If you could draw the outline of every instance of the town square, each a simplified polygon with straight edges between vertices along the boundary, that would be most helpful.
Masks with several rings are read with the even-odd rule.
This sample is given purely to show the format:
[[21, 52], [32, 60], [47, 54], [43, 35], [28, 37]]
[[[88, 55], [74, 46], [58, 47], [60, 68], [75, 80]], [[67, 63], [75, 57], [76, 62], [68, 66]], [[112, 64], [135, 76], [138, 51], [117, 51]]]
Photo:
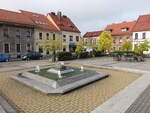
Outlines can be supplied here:
[[[150, 14], [148, 5], [149, 1], [145, 0], [143, 2], [133, 0], [129, 5], [128, 0], [120, 2], [119, 0], [112, 1], [104, 0], [100, 1], [96, 0], [91, 1], [87, 0], [79, 1], [81, 0], [71, 1], [66, 0], [58, 1], [49, 1], [47, 0], [43, 1], [37, 0], [36, 2], [23, 0], [21, 2], [18, 0], [11, 1], [5, 0], [0, 5], [0, 113], [150, 113]], [[138, 7], [138, 5], [143, 5], [143, 7]], [[132, 5], [136, 2], [135, 6]]]

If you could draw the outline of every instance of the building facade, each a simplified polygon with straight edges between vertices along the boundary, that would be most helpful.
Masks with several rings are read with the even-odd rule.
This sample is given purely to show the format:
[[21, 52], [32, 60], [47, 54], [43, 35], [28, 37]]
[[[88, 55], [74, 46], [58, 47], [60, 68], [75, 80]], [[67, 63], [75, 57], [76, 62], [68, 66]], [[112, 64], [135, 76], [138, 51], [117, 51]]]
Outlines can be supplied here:
[[126, 22], [118, 23], [109, 25], [104, 29], [111, 32], [112, 34], [114, 45], [114, 50], [118, 51], [119, 49], [120, 51], [120, 47], [124, 41], [125, 42], [127, 40], [131, 40], [132, 42], [132, 30], [136, 22], [137, 21], [134, 21], [130, 22]]
[[42, 53], [43, 55], [47, 55], [51, 54], [51, 51], [48, 51], [44, 50], [40, 43], [42, 42], [40, 41], [46, 40], [53, 39], [51, 40], [56, 40], [61, 38], [61, 35], [58, 29], [51, 23], [45, 15], [37, 13], [26, 11], [21, 10], [21, 13], [26, 16], [30, 18], [33, 22], [35, 24], [34, 35], [34, 51]]
[[83, 35], [84, 45], [87, 50], [90, 50], [94, 48], [92, 47], [97, 47], [98, 41], [98, 40], [100, 36], [103, 31], [94, 31], [92, 32], [88, 32]]
[[64, 15], [63, 16], [61, 12], [59, 12], [56, 14], [53, 12], [52, 12], [48, 14], [47, 17], [49, 20], [49, 21], [53, 23], [53, 24], [60, 32], [61, 37], [62, 41], [62, 50], [65, 51], [75, 52], [76, 46], [78, 42], [79, 42], [81, 38], [81, 34], [79, 30], [71, 20], [70, 18]]
[[[132, 34], [133, 38], [133, 50], [135, 47], [135, 45], [140, 45], [138, 44], [145, 42], [143, 41], [147, 41], [150, 42], [150, 15], [142, 15], [141, 17], [140, 15], [134, 27], [133, 28], [133, 36]], [[147, 53], [146, 51], [145, 53], [150, 54], [150, 49]]]
[[0, 13], [0, 53], [3, 53], [11, 56], [12, 57], [20, 57], [20, 56], [25, 54], [31, 51], [33, 51], [34, 48], [33, 47], [34, 40], [33, 36], [34, 30], [34, 23], [29, 19], [23, 15], [19, 13], [5, 10], [2, 10], [1, 8]]

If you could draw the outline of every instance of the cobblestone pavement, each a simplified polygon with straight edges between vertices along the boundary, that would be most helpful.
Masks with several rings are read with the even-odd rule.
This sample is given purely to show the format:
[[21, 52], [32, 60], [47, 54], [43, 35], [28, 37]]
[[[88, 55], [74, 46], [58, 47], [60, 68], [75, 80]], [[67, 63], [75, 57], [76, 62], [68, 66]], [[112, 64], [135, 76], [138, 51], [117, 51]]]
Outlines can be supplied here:
[[10, 78], [10, 75], [14, 73], [15, 72], [10, 72], [0, 73], [0, 91], [3, 97], [5, 97], [9, 102], [18, 112], [19, 113], [88, 113], [98, 106], [103, 103], [114, 95], [122, 89], [126, 87], [140, 76], [139, 74], [117, 71], [94, 68], [91, 68], [100, 71], [105, 72], [107, 73], [111, 75], [111, 76], [107, 78], [93, 83], [63, 95], [45, 95], [26, 86], [15, 81]]

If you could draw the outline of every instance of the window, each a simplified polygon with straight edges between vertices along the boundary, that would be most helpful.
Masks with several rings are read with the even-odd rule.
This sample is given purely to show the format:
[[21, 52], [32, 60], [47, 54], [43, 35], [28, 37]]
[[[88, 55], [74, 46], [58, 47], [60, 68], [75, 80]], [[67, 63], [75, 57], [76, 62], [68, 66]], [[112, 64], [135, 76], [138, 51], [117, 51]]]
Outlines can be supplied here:
[[116, 40], [113, 40], [113, 43], [116, 43]]
[[9, 44], [4, 44], [4, 49], [5, 53], [9, 53], [10, 51], [10, 49]]
[[63, 42], [66, 42], [66, 35], [63, 35]]
[[76, 36], [76, 40], [78, 43], [79, 39], [79, 36]]
[[39, 53], [43, 53], [43, 48], [41, 47], [39, 47]]
[[49, 24], [47, 22], [35, 21], [36, 24], [47, 25]]
[[19, 53], [21, 52], [21, 45], [20, 44], [16, 44], [16, 48], [18, 54]]
[[66, 48], [63, 48], [63, 52], [66, 52]]
[[8, 28], [4, 28], [3, 31], [3, 36], [8, 38], [9, 37], [8, 32]]
[[28, 38], [31, 37], [31, 33], [28, 29], [27, 31], [27, 36]]
[[121, 28], [121, 31], [125, 32], [123, 31], [128, 31], [130, 29], [128, 28]]
[[112, 32], [113, 32], [113, 29], [110, 29], [107, 31]]
[[31, 16], [38, 18], [39, 16], [35, 14], [34, 14]]
[[42, 40], [42, 33], [39, 33], [39, 39]]
[[55, 34], [53, 34], [53, 40], [55, 40]]
[[135, 39], [138, 39], [138, 33], [135, 33]]
[[49, 33], [46, 34], [47, 40], [49, 40]]
[[64, 38], [66, 38], [66, 35], [63, 35]]
[[31, 46], [28, 42], [27, 47], [26, 51], [27, 50], [29, 52], [31, 52]]
[[48, 55], [51, 53], [47, 50], [46, 53]]
[[16, 37], [20, 38], [20, 30], [18, 28], [16, 31]]
[[92, 44], [96, 44], [96, 39], [93, 39], [92, 42]]
[[70, 41], [73, 41], [73, 36], [70, 36]]
[[88, 43], [88, 40], [86, 38], [85, 40], [85, 45], [89, 44]]
[[143, 39], [146, 39], [146, 33], [143, 33], [142, 36]]
[[124, 41], [121, 39], [118, 41], [121, 43]]
[[66, 38], [63, 38], [63, 42], [66, 42]]

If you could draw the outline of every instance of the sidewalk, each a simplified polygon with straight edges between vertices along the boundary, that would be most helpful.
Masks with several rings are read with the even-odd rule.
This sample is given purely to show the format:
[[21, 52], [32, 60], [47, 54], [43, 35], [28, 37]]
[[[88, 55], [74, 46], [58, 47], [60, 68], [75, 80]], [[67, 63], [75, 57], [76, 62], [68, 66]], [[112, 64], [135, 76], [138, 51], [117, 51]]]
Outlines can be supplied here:
[[[130, 107], [138, 98], [142, 98], [140, 97], [139, 97], [143, 92], [149, 85], [150, 77], [150, 72], [142, 71], [142, 70], [122, 68], [117, 67], [114, 69], [121, 70], [131, 72], [135, 72], [139, 73], [140, 72], [144, 72], [142, 76], [131, 84], [126, 88], [121, 91], [117, 94], [111, 98], [103, 104], [101, 105], [91, 112], [92, 113], [132, 113], [128, 110], [129, 108], [133, 111]], [[138, 111], [136, 112], [138, 113], [146, 113], [148, 112], [143, 112], [141, 111], [146, 109], [139, 109], [141, 112]], [[148, 102], [143, 104], [149, 105], [150, 103], [150, 101], [145, 101]], [[140, 103], [138, 107], [140, 107], [142, 104], [140, 106]], [[134, 107], [135, 112], [136, 111], [135, 109]], [[136, 113], [134, 112], [133, 113]]]

